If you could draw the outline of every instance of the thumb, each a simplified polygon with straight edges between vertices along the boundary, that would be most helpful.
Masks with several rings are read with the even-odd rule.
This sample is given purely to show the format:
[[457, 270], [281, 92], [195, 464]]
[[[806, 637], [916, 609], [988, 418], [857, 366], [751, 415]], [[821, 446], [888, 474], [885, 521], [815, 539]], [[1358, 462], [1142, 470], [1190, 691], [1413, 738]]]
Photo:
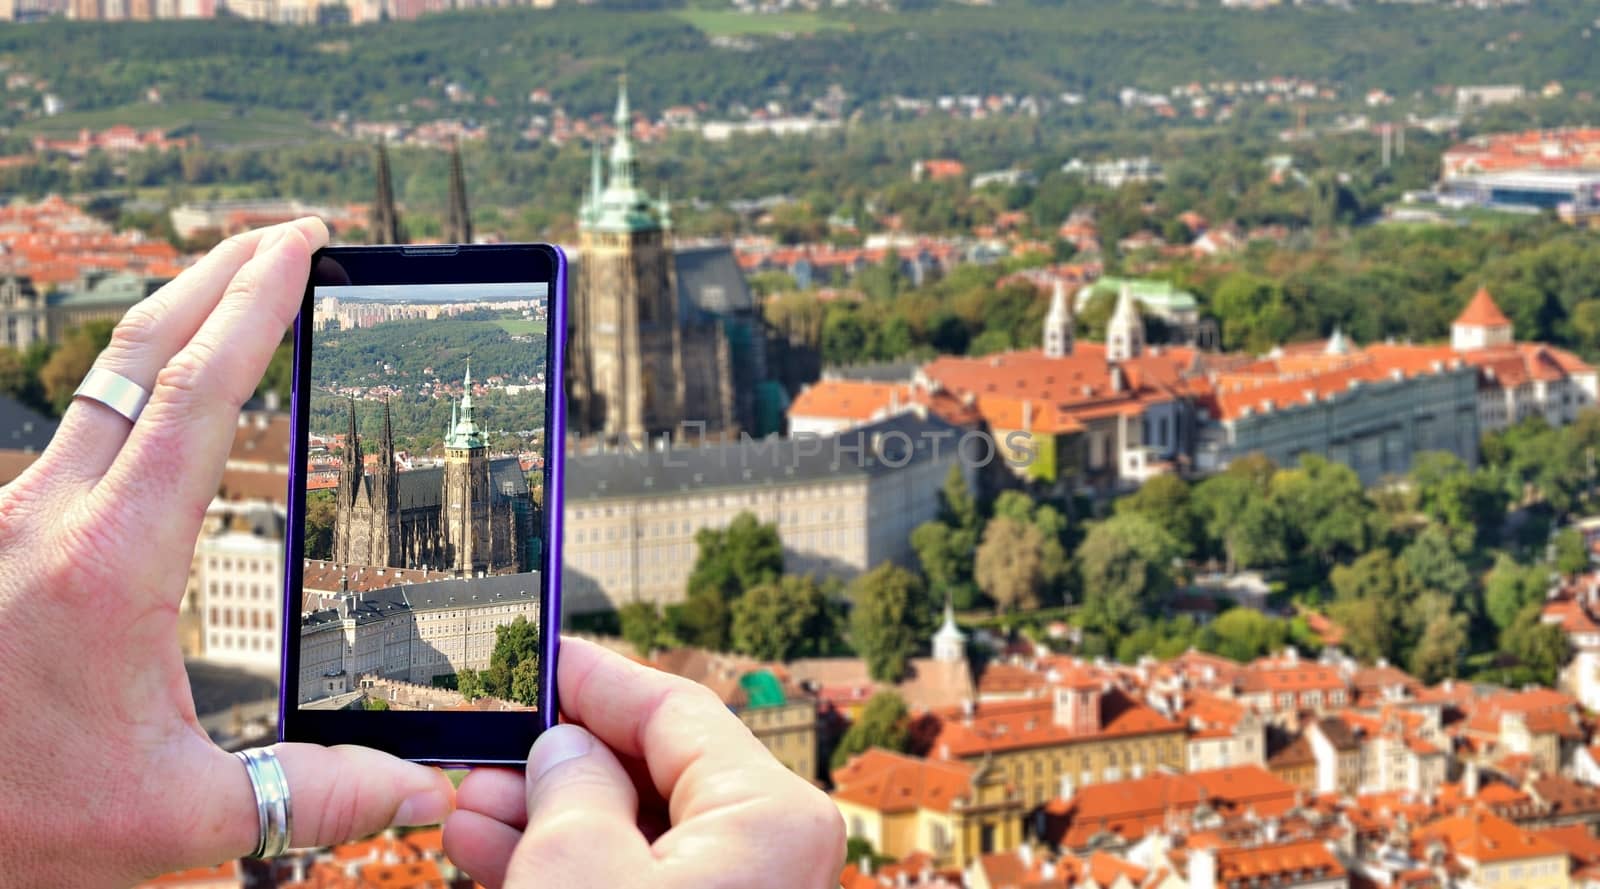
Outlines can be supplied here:
[[546, 731], [532, 747], [527, 766], [527, 827], [507, 870], [507, 886], [538, 885], [624, 887], [649, 870], [653, 857], [637, 823], [638, 793], [631, 778], [613, 752], [581, 726], [560, 723]]
[[[443, 820], [453, 807], [454, 789], [441, 770], [403, 761], [381, 752], [354, 746], [322, 747], [314, 744], [284, 743], [273, 747], [288, 783], [292, 825], [291, 848], [333, 845], [375, 833], [387, 827], [434, 824]], [[256, 797], [244, 765], [237, 758], [214, 747], [189, 770], [187, 788], [211, 788], [213, 793], [189, 810], [205, 826], [185, 836], [184, 862], [217, 861], [249, 854], [259, 838]]]

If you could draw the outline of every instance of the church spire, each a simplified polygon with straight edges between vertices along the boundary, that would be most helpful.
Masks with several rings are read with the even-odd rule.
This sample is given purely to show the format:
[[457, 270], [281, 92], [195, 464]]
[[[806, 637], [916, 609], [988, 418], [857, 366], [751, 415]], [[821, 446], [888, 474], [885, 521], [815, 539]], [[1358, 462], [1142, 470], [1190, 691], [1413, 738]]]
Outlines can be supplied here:
[[602, 173], [602, 160], [599, 142], [595, 141], [591, 147], [591, 163], [589, 193], [582, 209], [583, 214], [591, 218], [598, 216], [601, 198], [604, 188]]
[[453, 139], [450, 155], [449, 198], [448, 216], [445, 232], [445, 240], [450, 243], [467, 244], [472, 242], [471, 220], [467, 200], [460, 144], [458, 139]]
[[1115, 311], [1108, 325], [1106, 343], [1106, 359], [1112, 362], [1125, 361], [1139, 356], [1144, 350], [1144, 326], [1136, 300], [1129, 285], [1124, 283], [1121, 288]]
[[1044, 325], [1044, 341], [1043, 346], [1046, 357], [1059, 358], [1070, 356], [1073, 352], [1074, 344], [1074, 320], [1071, 303], [1066, 293], [1065, 282], [1058, 277], [1054, 283], [1051, 304]]
[[386, 143], [381, 138], [376, 146], [377, 192], [374, 204], [369, 214], [368, 241], [372, 244], [400, 244], [405, 242], [405, 233], [395, 205], [392, 181]]
[[459, 404], [459, 410], [453, 422], [451, 433], [447, 438], [445, 444], [447, 448], [480, 448], [485, 446], [483, 434], [475, 420], [469, 359], [464, 380], [464, 393]]
[[636, 178], [636, 162], [631, 141], [631, 128], [632, 118], [627, 93], [626, 74], [619, 76], [618, 98], [614, 118], [616, 131], [610, 158], [610, 180], [607, 189], [628, 190], [634, 189]]
[[360, 447], [353, 399], [347, 399], [347, 412], [348, 418], [343, 465], [341, 469], [340, 488], [341, 498], [349, 504], [353, 504], [358, 494], [362, 478], [364, 474], [363, 457]]
[[957, 663], [965, 657], [965, 635], [956, 625], [953, 612], [953, 599], [951, 592], [947, 590], [943, 625], [933, 638], [933, 655], [935, 660], [942, 663]]

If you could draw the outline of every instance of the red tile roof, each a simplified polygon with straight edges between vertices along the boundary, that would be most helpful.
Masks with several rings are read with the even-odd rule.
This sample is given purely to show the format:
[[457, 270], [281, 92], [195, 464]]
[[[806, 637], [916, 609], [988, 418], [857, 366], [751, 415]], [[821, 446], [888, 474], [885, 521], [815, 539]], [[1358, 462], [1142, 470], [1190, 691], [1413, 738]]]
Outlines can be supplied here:
[[982, 703], [976, 706], [974, 715], [967, 720], [958, 707], [934, 714], [939, 728], [929, 749], [932, 756], [945, 759], [972, 757], [993, 752], [1063, 745], [1104, 738], [1150, 734], [1181, 733], [1185, 727], [1164, 717], [1152, 708], [1114, 688], [1100, 696], [1101, 716], [1098, 729], [1076, 730], [1054, 722], [1054, 700], [1044, 699]]
[[1457, 857], [1468, 859], [1480, 864], [1566, 854], [1566, 850], [1549, 838], [1524, 830], [1498, 816], [1478, 809], [1465, 814], [1442, 819], [1425, 826], [1414, 835], [1416, 842], [1425, 846], [1429, 841], [1437, 839], [1445, 843]]
[[1475, 326], [1508, 326], [1513, 323], [1499, 308], [1487, 288], [1480, 288], [1454, 321], [1454, 325]]
[[925, 809], [948, 812], [957, 800], [967, 798], [974, 770], [972, 766], [959, 762], [931, 761], [874, 748], [854, 757], [844, 766], [833, 773], [835, 799], [860, 805], [885, 814]]

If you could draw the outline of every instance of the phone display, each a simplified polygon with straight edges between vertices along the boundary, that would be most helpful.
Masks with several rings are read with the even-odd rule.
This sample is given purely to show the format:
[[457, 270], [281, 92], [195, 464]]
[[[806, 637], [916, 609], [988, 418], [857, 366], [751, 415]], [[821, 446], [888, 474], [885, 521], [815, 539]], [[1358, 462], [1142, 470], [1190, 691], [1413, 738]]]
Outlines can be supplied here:
[[296, 333], [297, 362], [293, 409], [296, 444], [284, 632], [283, 733], [287, 740], [369, 744], [412, 759], [445, 763], [521, 762], [537, 732], [553, 720], [554, 696], [550, 681], [559, 616], [560, 461], [563, 428], [560, 354], [564, 327], [565, 264], [558, 250], [536, 244], [445, 247], [330, 248], [318, 254]]

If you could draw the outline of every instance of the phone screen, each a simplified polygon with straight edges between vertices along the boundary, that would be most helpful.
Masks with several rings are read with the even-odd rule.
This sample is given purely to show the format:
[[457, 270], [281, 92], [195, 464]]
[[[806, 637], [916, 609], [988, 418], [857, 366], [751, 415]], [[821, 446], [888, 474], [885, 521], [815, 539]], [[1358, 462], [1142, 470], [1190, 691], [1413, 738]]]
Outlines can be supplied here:
[[301, 710], [532, 710], [540, 699], [541, 567], [545, 564], [544, 477], [547, 398], [560, 396], [559, 380], [548, 379], [550, 284], [541, 282], [313, 286], [304, 462], [305, 536], [294, 699]]

